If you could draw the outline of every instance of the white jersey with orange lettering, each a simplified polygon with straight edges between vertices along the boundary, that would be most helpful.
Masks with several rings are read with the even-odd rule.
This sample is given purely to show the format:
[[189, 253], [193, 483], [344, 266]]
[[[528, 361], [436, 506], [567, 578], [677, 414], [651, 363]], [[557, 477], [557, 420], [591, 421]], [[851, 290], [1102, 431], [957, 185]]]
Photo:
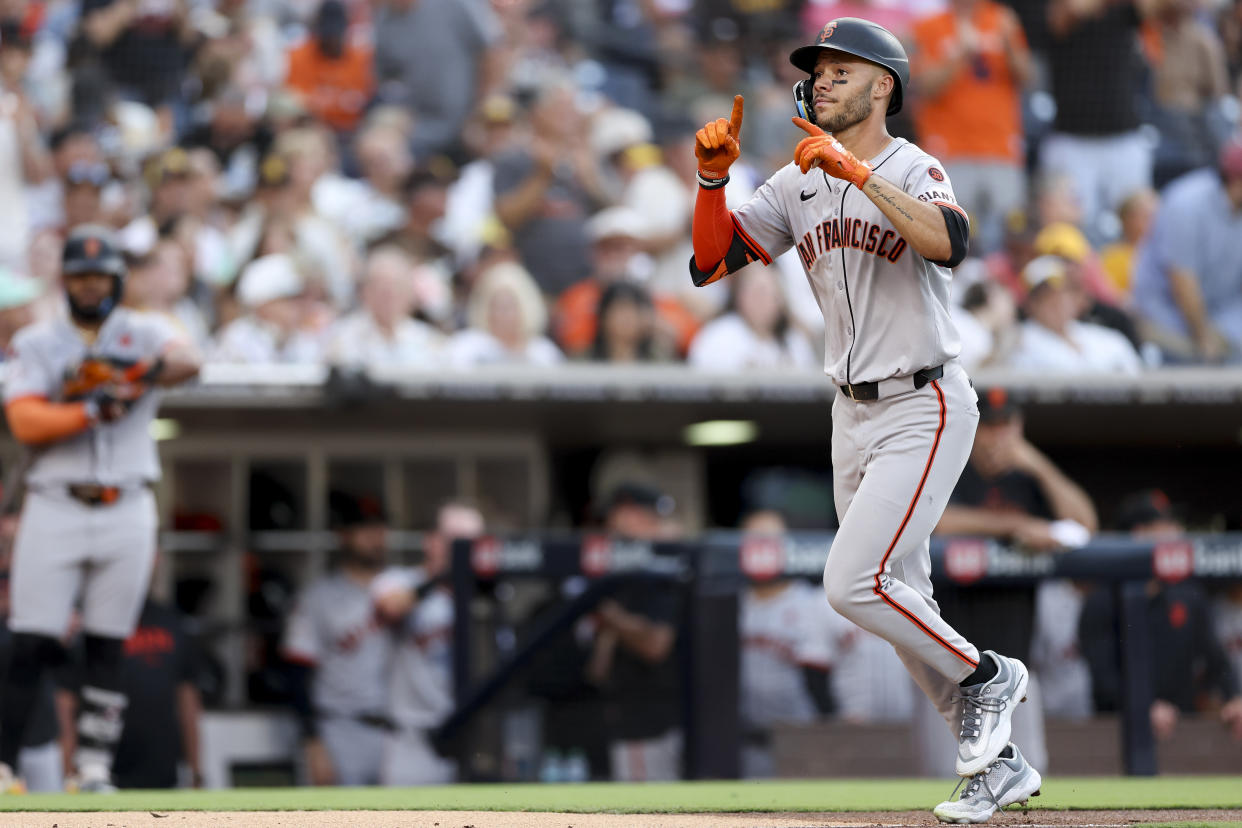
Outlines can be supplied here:
[[[825, 372], [838, 384], [868, 382], [903, 376], [947, 362], [959, 354], [960, 340], [949, 313], [951, 268], [918, 255], [873, 202], [853, 184], [827, 175], [817, 168], [804, 175], [794, 163], [776, 172], [746, 204], [733, 211], [735, 228], [753, 256], [767, 263], [794, 246], [825, 319]], [[875, 172], [917, 199], [961, 212], [941, 163], [905, 139], [895, 138], [870, 162]]]

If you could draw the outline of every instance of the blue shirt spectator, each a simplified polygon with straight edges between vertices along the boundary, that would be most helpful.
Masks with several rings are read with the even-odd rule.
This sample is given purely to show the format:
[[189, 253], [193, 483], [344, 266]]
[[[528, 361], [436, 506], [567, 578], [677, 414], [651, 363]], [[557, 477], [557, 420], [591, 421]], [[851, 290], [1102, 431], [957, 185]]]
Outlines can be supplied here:
[[1192, 172], [1169, 184], [1146, 242], [1140, 248], [1135, 273], [1134, 294], [1137, 309], [1149, 324], [1148, 337], [1159, 344], [1172, 359], [1214, 361], [1242, 356], [1242, 137], [1235, 138], [1222, 152], [1219, 167]]

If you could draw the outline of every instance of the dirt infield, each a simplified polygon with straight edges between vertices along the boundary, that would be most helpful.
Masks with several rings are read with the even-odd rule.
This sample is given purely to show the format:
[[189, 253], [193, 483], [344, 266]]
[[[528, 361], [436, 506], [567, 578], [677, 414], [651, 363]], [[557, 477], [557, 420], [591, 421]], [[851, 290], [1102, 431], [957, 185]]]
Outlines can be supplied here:
[[[218, 812], [16, 813], [0, 814], [0, 828], [862, 828], [866, 826], [933, 826], [940, 825], [928, 811], [850, 813], [626, 815], [500, 812], [306, 811], [300, 812]], [[1242, 810], [1057, 811], [1032, 809], [1028, 811], [1009, 811], [994, 817], [988, 825], [1012, 828], [1040, 828], [1044, 826], [1122, 826], [1171, 821], [1242, 822]]]

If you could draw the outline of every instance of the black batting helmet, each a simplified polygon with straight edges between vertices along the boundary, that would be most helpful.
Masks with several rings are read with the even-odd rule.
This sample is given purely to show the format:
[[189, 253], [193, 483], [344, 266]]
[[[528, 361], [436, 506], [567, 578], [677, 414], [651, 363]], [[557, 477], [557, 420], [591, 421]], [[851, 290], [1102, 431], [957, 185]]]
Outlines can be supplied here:
[[[814, 44], [795, 49], [789, 57], [792, 65], [812, 75], [821, 50], [832, 49], [865, 59], [886, 69], [894, 79], [895, 85], [887, 110], [888, 116], [899, 112], [902, 106], [903, 92], [909, 83], [909, 61], [905, 50], [898, 38], [885, 28], [871, 21], [853, 17], [842, 17], [831, 21], [824, 26]], [[796, 92], [795, 97], [804, 97], [809, 91], [809, 83], [800, 94]]]
[[112, 231], [103, 225], [85, 224], [73, 228], [65, 242], [62, 254], [62, 276], [70, 276], [88, 273], [97, 273], [111, 276], [113, 280], [112, 295], [93, 307], [81, 307], [69, 296], [70, 311], [75, 318], [84, 322], [96, 322], [102, 320], [120, 303], [123, 292], [126, 267], [119, 245]]

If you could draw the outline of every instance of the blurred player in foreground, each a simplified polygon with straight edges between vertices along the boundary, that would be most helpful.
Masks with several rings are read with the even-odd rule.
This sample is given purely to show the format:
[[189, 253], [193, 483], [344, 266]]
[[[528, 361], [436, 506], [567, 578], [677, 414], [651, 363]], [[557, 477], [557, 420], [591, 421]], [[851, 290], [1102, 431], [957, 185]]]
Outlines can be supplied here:
[[78, 718], [77, 790], [111, 792], [111, 759], [122, 729], [127, 701], [119, 686], [124, 641], [133, 633], [145, 597], [155, 553], [157, 518], [152, 486], [161, 474], [158, 456], [149, 428], [159, 405], [158, 389], [184, 382], [199, 373], [199, 359], [193, 348], [161, 318], [120, 307], [126, 271], [119, 247], [108, 228], [85, 224], [71, 231], [63, 249], [62, 272], [69, 313], [23, 329], [13, 340], [4, 391], [9, 427], [28, 453], [27, 492], [14, 549], [11, 628], [14, 638], [0, 705], [0, 788], [19, 786], [12, 773], [44, 672], [64, 658], [62, 643], [75, 603], [80, 596], [85, 659]]

